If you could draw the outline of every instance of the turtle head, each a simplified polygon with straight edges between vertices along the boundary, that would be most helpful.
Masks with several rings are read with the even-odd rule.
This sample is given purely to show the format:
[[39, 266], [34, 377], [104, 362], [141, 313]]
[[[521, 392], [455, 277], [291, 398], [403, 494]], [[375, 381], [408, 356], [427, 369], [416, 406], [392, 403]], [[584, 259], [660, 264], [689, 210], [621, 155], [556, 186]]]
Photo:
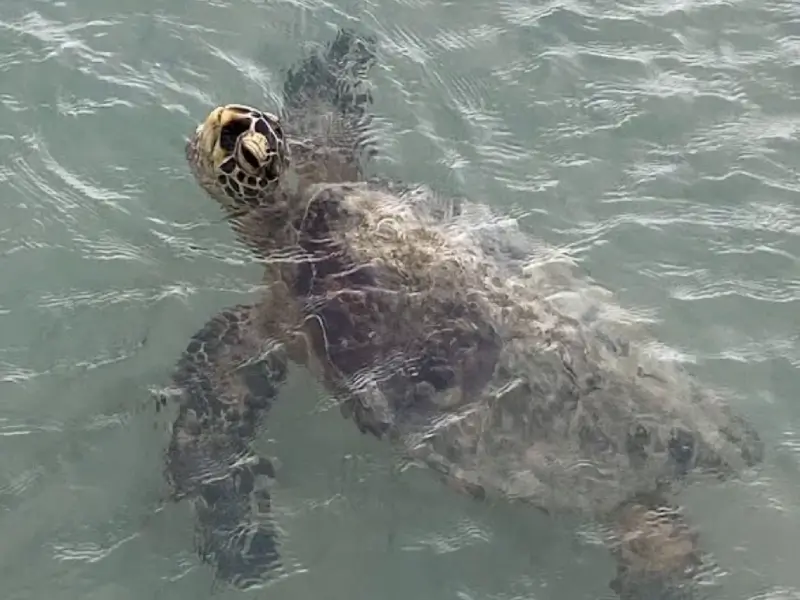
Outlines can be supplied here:
[[186, 153], [192, 172], [202, 187], [228, 210], [237, 212], [269, 201], [269, 194], [278, 187], [281, 177], [289, 165], [289, 155], [288, 148], [279, 119], [273, 114], [243, 105], [229, 104], [214, 108], [197, 128], [187, 143]]

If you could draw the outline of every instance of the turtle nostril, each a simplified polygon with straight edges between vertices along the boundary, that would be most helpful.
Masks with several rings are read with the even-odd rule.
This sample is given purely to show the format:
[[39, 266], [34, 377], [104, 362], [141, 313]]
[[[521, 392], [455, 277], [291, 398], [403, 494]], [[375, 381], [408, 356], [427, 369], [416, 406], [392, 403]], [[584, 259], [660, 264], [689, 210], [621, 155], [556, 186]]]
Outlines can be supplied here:
[[255, 156], [250, 150], [245, 147], [241, 148], [241, 155], [243, 160], [245, 161], [251, 166], [253, 171], [258, 170], [260, 166], [259, 162]]

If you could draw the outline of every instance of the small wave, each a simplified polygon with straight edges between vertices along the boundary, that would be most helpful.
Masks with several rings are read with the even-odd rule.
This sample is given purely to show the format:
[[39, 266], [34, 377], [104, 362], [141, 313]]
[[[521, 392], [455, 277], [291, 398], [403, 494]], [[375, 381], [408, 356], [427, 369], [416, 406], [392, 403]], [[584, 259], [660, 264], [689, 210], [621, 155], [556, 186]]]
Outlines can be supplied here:
[[73, 561], [91, 563], [96, 563], [106, 558], [129, 542], [139, 537], [140, 533], [135, 533], [106, 545], [102, 545], [94, 542], [88, 542], [80, 543], [76, 542], [70, 543], [56, 543], [52, 544], [53, 558], [60, 561]]
[[414, 542], [405, 544], [401, 547], [405, 551], [417, 551], [427, 549], [432, 551], [436, 554], [445, 554], [459, 551], [467, 547], [485, 543], [490, 543], [493, 537], [491, 533], [470, 520], [465, 520], [458, 523], [451, 532], [446, 533], [442, 531], [416, 536]]

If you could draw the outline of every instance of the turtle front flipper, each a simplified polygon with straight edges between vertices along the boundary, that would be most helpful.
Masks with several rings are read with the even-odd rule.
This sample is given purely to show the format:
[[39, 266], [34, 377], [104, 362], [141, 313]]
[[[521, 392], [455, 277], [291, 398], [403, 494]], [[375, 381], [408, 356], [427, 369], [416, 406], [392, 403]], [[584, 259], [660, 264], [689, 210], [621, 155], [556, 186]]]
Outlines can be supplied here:
[[376, 39], [372, 36], [358, 36], [351, 28], [338, 29], [336, 38], [326, 45], [324, 54], [313, 54], [304, 58], [298, 66], [289, 70], [284, 86], [284, 100], [288, 108], [301, 109], [310, 102], [321, 101], [325, 102], [337, 110], [340, 115], [352, 118], [360, 118], [366, 115], [366, 108], [373, 100], [370, 92], [364, 85], [367, 73], [374, 64]]
[[178, 363], [172, 382], [179, 409], [166, 457], [166, 476], [174, 488], [176, 499], [189, 498], [195, 510], [199, 553], [202, 559], [216, 567], [217, 577], [242, 589], [264, 582], [278, 565], [279, 559], [274, 524], [270, 514], [270, 496], [266, 485], [274, 474], [271, 464], [253, 453], [250, 444], [264, 415], [278, 394], [278, 389], [285, 379], [288, 364], [283, 349], [277, 344], [270, 344], [270, 332], [263, 307], [252, 305], [239, 305], [225, 309], [208, 321], [192, 338]]
[[634, 498], [619, 507], [610, 517], [609, 523], [612, 534], [608, 544], [617, 564], [617, 574], [610, 584], [611, 589], [623, 600], [697, 600], [700, 596], [696, 580], [703, 564], [702, 555], [697, 543], [698, 535], [675, 507], [659, 494]]
[[[287, 72], [283, 90], [285, 124], [292, 140], [296, 142], [292, 148], [293, 162], [302, 169], [307, 178], [316, 182], [350, 181], [362, 179], [362, 161], [376, 154], [368, 132], [373, 119], [368, 110], [373, 101], [367, 79], [368, 73], [376, 61], [376, 39], [371, 36], [358, 35], [350, 28], [338, 29], [336, 37], [324, 47], [324, 51], [310, 54]], [[317, 167], [315, 172], [305, 173], [310, 167]]]

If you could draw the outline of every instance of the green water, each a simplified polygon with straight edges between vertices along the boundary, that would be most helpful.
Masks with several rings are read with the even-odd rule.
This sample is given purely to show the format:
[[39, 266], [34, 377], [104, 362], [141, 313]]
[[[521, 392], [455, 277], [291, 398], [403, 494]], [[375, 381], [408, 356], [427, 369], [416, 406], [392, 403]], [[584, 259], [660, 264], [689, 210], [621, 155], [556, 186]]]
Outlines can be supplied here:
[[231, 101], [271, 106], [280, 93], [283, 70], [345, 24], [378, 36], [381, 62], [375, 73], [375, 109], [382, 134], [378, 171], [531, 213], [524, 225], [538, 236], [569, 250], [623, 301], [657, 320], [656, 330], [705, 381], [729, 390], [737, 407], [758, 425], [767, 444], [767, 462], [754, 480], [691, 490], [685, 504], [722, 569], [712, 598], [800, 599], [800, 214], [800, 78], [800, 6], [793, 0], [690, 1], [526, 1], [346, 0], [133, 2], [3, 0], [0, 7], [0, 576], [3, 600], [266, 598], [297, 599], [589, 599], [610, 596], [611, 562], [581, 532], [522, 509], [483, 505], [453, 494], [420, 473], [397, 473], [390, 449], [364, 436], [325, 405], [322, 392], [296, 374], [259, 444], [282, 460], [274, 507], [285, 536], [285, 576], [266, 590], [246, 594], [212, 587], [212, 574], [194, 555], [189, 507], [167, 504], [160, 459], [168, 435], [151, 408], [150, 390], [167, 384], [170, 369], [189, 337], [216, 309], [249, 298], [260, 272], [219, 219], [220, 214], [191, 181], [182, 156], [184, 138], [213, 103]]

